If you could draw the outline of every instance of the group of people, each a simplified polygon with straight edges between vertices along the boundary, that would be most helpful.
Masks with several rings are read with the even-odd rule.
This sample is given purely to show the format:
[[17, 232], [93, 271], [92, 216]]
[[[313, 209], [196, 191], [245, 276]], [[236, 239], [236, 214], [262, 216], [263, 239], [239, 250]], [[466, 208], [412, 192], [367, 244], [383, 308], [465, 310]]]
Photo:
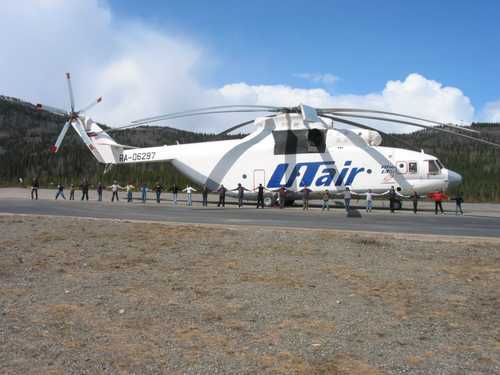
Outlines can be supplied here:
[[[87, 180], [84, 180], [79, 186], [82, 193], [81, 200], [89, 200], [89, 189], [90, 185]], [[31, 191], [31, 199], [38, 199], [38, 193], [39, 185], [38, 180], [34, 179], [32, 184]], [[56, 201], [59, 197], [66, 199], [64, 193], [65, 187], [61, 182], [57, 186], [57, 192], [55, 197]], [[102, 194], [104, 186], [99, 182], [96, 188], [98, 195], [98, 200], [102, 202]], [[69, 200], [75, 200], [75, 195], [76, 187], [73, 183], [70, 186], [70, 193]]]
[[[373, 204], [375, 196], [384, 196], [388, 197], [390, 211], [394, 213], [401, 198], [411, 199], [413, 206], [413, 211], [416, 215], [418, 208], [418, 203], [423, 197], [415, 191], [410, 196], [403, 195], [392, 186], [384, 193], [375, 193], [370, 189], [365, 193], [352, 192], [348, 186], [339, 194], [343, 200], [346, 214], [349, 215], [351, 208], [351, 200], [355, 197], [363, 197], [366, 201], [365, 212], [372, 212]], [[151, 190], [147, 184], [142, 184], [139, 189], [141, 200], [145, 204], [149, 190], [154, 191], [157, 203], [161, 203], [161, 194], [166, 190], [171, 192], [173, 205], [177, 205], [179, 192], [186, 192], [186, 206], [192, 206], [193, 202], [192, 196], [197, 190], [190, 185], [181, 190], [175, 183], [169, 189], [165, 189], [161, 183], [157, 182]], [[111, 186], [105, 187], [100, 181], [96, 186], [97, 200], [102, 202], [103, 191], [108, 188], [112, 193], [111, 201], [119, 201], [119, 191], [127, 191], [127, 202], [132, 202], [136, 187], [130, 182], [125, 186], [121, 186], [116, 180]], [[264, 208], [264, 198], [266, 192], [277, 193], [277, 201], [280, 208], [284, 208], [289, 193], [284, 185], [274, 190], [270, 190], [259, 184], [253, 191], [257, 191], [257, 203], [256, 208]], [[204, 185], [201, 190], [202, 206], [208, 206], [208, 196], [210, 192], [216, 192], [218, 196], [217, 207], [225, 207], [227, 188], [222, 184], [214, 191]], [[442, 202], [450, 198], [441, 191], [428, 193], [428, 197], [435, 202], [435, 214], [444, 214]], [[238, 207], [243, 207], [246, 192], [251, 190], [238, 183], [237, 187], [229, 191], [237, 191]], [[306, 187], [300, 190], [304, 210], [309, 210], [309, 203], [312, 190]], [[332, 193], [325, 189], [320, 195], [323, 210], [329, 210]], [[81, 200], [89, 200], [89, 182], [85, 178], [79, 186], [81, 193]], [[463, 195], [459, 193], [452, 199], [456, 202], [456, 214], [463, 215], [462, 203], [464, 202]], [[33, 178], [31, 188], [31, 199], [38, 199], [39, 181]], [[64, 194], [65, 186], [61, 183], [57, 185], [56, 200], [60, 197], [66, 199]], [[77, 187], [71, 183], [69, 200], [74, 200]]]

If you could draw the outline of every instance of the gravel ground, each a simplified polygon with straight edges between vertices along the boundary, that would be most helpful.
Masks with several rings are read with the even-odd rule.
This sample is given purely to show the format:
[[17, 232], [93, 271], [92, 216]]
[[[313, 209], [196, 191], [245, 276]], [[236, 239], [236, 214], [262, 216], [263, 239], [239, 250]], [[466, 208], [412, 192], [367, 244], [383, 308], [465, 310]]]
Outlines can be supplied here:
[[99, 220], [2, 216], [0, 220], [0, 374], [345, 374], [500, 374], [500, 240], [342, 233], [333, 231], [153, 224]]

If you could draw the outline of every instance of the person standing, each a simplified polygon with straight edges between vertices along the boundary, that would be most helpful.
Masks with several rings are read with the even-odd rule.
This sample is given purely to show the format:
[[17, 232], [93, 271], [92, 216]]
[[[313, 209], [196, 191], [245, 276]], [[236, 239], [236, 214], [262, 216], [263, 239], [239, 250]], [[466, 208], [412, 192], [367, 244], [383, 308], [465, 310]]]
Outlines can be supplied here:
[[402, 197], [402, 195], [395, 190], [394, 186], [390, 186], [392, 187], [387, 191], [381, 194], [382, 195], [388, 195], [389, 200], [389, 204], [391, 213], [395, 213], [396, 202], [398, 201], [399, 197]]
[[160, 203], [160, 198], [162, 190], [162, 184], [161, 186], [160, 182], [157, 182], [155, 186], [156, 198], [157, 203]]
[[118, 202], [119, 200], [118, 192], [121, 188], [122, 189], [124, 188], [122, 187], [118, 184], [116, 180], [115, 180], [113, 184], [111, 185], [112, 195], [112, 200], [110, 201], [114, 202], [115, 199], [115, 197]]
[[238, 183], [238, 186], [234, 189], [231, 190], [234, 191], [238, 191], [238, 207], [240, 208], [243, 206], [244, 194], [245, 191], [250, 191], [244, 187], [243, 187], [241, 183]]
[[64, 195], [64, 187], [60, 182], [57, 187], [57, 191], [55, 198], [56, 201], [60, 195], [65, 201], [66, 199]]
[[98, 182], [96, 189], [98, 196], [98, 201], [102, 201], [102, 196], [104, 187], [102, 183], [100, 182]]
[[307, 187], [305, 187], [299, 192], [302, 192], [303, 208], [303, 210], [309, 210], [309, 207], [310, 193], [313, 191]]
[[128, 203], [132, 202], [133, 198], [133, 191], [135, 188], [131, 183], [130, 181], [126, 186], [127, 196], [127, 201]]
[[181, 191], [186, 192], [187, 200], [187, 206], [192, 206], [192, 193], [197, 190], [195, 189], [189, 185], [188, 184], [186, 188]]
[[148, 188], [146, 184], [144, 183], [143, 183], [140, 188], [141, 195], [141, 199], [144, 205], [146, 203]]
[[207, 185], [204, 185], [202, 189], [202, 205], [203, 207], [207, 207], [208, 205], [208, 193], [209, 191]]
[[441, 214], [444, 215], [444, 209], [443, 211], [442, 201], [448, 199], [448, 197], [440, 190], [438, 191], [433, 193], [429, 193], [429, 197], [435, 202], [435, 215], [439, 214], [438, 213], [438, 207], [439, 209]]
[[460, 191], [452, 200], [454, 200], [456, 204], [456, 216], [460, 212], [461, 215], [463, 215], [462, 204], [464, 202], [463, 195]]
[[217, 207], [220, 207], [222, 204], [222, 207], [225, 207], [225, 197], [227, 189], [225, 188], [223, 184], [221, 184], [218, 190], [217, 190], [219, 194], [219, 201]]
[[418, 202], [420, 198], [420, 196], [415, 190], [410, 197], [411, 201], [412, 199], [413, 206], [413, 210], [414, 214], [417, 214], [418, 208]]
[[32, 180], [31, 189], [31, 197], [32, 201], [33, 199], [38, 200], [38, 195], [39, 183], [37, 178], [35, 178]]
[[88, 202], [89, 198], [88, 192], [89, 190], [89, 184], [87, 179], [86, 179], [81, 183], [80, 187], [82, 192], [82, 195], [81, 200], [83, 201], [85, 198]]
[[71, 184], [70, 189], [70, 195], [69, 200], [74, 200], [75, 192], [75, 188], [74, 184]]
[[263, 210], [264, 206], [264, 191], [265, 189], [263, 185], [261, 184], [259, 184], [257, 188], [253, 190], [257, 190], [257, 210], [260, 206]]
[[329, 210], [329, 206], [330, 194], [328, 190], [324, 190], [324, 191], [322, 194], [322, 211], [326, 210], [325, 209]]
[[346, 186], [345, 190], [342, 195], [343, 195], [344, 202], [346, 213], [346, 215], [349, 215], [350, 211], [350, 203], [352, 198], [352, 194], [348, 186], [347, 188]]
[[366, 212], [371, 212], [373, 207], [373, 198], [375, 195], [370, 188], [366, 194], [365, 193], [366, 197]]
[[171, 189], [172, 193], [173, 200], [172, 198], [173, 204], [174, 206], [177, 205], [177, 201], [178, 193], [179, 189], [175, 183], [174, 184]]
[[281, 185], [279, 189], [273, 191], [278, 192], [279, 205], [280, 209], [282, 209], [284, 208], [287, 194], [287, 190], [285, 186], [286, 185]]

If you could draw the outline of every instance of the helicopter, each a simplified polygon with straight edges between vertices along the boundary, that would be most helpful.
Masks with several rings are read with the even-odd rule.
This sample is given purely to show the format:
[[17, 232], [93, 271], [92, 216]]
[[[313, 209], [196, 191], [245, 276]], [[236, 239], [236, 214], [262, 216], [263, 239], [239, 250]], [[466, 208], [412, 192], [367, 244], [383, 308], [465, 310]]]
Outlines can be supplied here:
[[[453, 124], [440, 122], [398, 113], [358, 108], [316, 108], [303, 104], [292, 107], [257, 105], [229, 105], [208, 107], [145, 118], [133, 121], [126, 125], [105, 131], [85, 113], [102, 101], [100, 97], [81, 110], [76, 110], [70, 74], [66, 73], [71, 109], [67, 111], [38, 104], [36, 108], [61, 115], [66, 121], [55, 143], [50, 150], [53, 154], [59, 150], [65, 135], [70, 126], [74, 129], [98, 162], [111, 165], [152, 162], [169, 162], [178, 170], [200, 186], [206, 185], [209, 190], [215, 191], [222, 185], [229, 188], [228, 195], [232, 194], [230, 188], [240, 184], [250, 191], [244, 196], [250, 200], [257, 198], [255, 191], [260, 184], [270, 193], [284, 186], [287, 191], [287, 200], [301, 199], [303, 188], [310, 189], [312, 199], [326, 190], [334, 196], [341, 194], [347, 188], [361, 195], [369, 191], [381, 195], [393, 186], [401, 195], [417, 193], [422, 195], [439, 190], [444, 191], [461, 183], [462, 175], [445, 167], [438, 157], [409, 149], [381, 146], [383, 133], [372, 126], [359, 121], [375, 120], [394, 125], [409, 125], [463, 138], [496, 147], [500, 145], [477, 136], [478, 131]], [[175, 119], [225, 113], [269, 113], [233, 126], [218, 134], [222, 136], [252, 124], [255, 130], [240, 139], [213, 141], [142, 148], [119, 144], [111, 137], [109, 133]], [[274, 204], [275, 194], [268, 193], [264, 201], [267, 206]], [[346, 125], [351, 128], [342, 128], [336, 124]]]

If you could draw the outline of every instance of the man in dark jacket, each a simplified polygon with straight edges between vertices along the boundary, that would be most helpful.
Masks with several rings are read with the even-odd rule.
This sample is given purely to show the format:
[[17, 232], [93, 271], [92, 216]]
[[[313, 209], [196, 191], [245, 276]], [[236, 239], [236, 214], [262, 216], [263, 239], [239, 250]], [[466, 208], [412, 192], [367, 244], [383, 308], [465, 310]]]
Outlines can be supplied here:
[[387, 193], [389, 200], [391, 214], [395, 212], [396, 201], [397, 202], [402, 195], [395, 190], [394, 186], [391, 186], [390, 190], [387, 191], [381, 194], [382, 195], [386, 195]]
[[463, 195], [460, 191], [452, 200], [454, 200], [456, 203], [456, 216], [460, 212], [461, 215], [463, 215], [462, 204], [464, 202]]
[[100, 182], [98, 182], [96, 190], [98, 195], [98, 201], [102, 201], [102, 196], [104, 187], [102, 183]]
[[66, 200], [64, 193], [64, 186], [60, 183], [59, 185], [58, 183], [57, 190], [58, 190], [56, 196], [55, 195], [55, 200], [57, 200], [59, 196], [62, 196], [63, 199]]
[[266, 190], [262, 184], [258, 184], [260, 185], [255, 189], [253, 190], [257, 190], [257, 207], [255, 208], [260, 208], [258, 207], [264, 208], [264, 191]]
[[238, 186], [232, 191], [238, 191], [238, 207], [240, 208], [243, 206], [244, 194], [245, 191], [250, 191], [244, 187], [243, 187], [241, 183], [238, 183]]
[[177, 200], [179, 189], [175, 183], [174, 183], [171, 189], [172, 195], [172, 199], [173, 205], [177, 205]]
[[38, 195], [39, 183], [37, 178], [35, 178], [32, 180], [31, 191], [31, 197], [32, 201], [33, 199], [38, 200]]
[[163, 189], [162, 184], [161, 186], [160, 182], [157, 182], [155, 186], [156, 198], [157, 203], [160, 203], [160, 199], [161, 193]]
[[219, 201], [217, 207], [220, 207], [222, 204], [222, 207], [225, 207], [225, 196], [227, 189], [221, 184], [219, 189], [217, 190], [219, 194]]
[[411, 198], [413, 205], [413, 210], [414, 214], [417, 214], [418, 204], [419, 198], [420, 200], [420, 195], [415, 191], [414, 191], [410, 198]]
[[205, 185], [204, 185], [201, 192], [202, 194], [202, 205], [203, 207], [207, 207], [208, 205], [208, 195], [209, 191], [207, 186]]
[[81, 201], [82, 199], [82, 202], [85, 198], [88, 202], [89, 198], [88, 192], [89, 188], [89, 184], [87, 180], [85, 179], [80, 186], [82, 193]]

